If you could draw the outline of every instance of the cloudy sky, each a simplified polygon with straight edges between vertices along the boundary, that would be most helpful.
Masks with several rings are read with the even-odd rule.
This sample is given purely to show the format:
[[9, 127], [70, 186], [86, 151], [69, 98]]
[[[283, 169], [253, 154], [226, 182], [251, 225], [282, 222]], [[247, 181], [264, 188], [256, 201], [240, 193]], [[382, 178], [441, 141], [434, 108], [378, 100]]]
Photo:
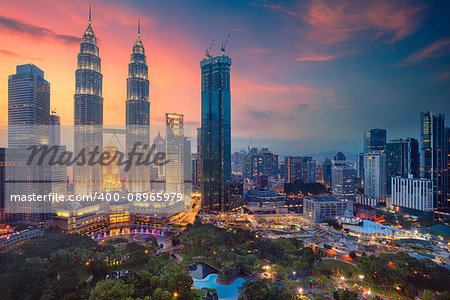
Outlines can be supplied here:
[[88, 7], [91, 2], [93, 11], [93, 27], [99, 41], [103, 75], [104, 117], [106, 124], [121, 125], [125, 122], [126, 78], [131, 49], [136, 37], [137, 18], [141, 18], [142, 38], [148, 57], [150, 80], [151, 124], [162, 124], [165, 112], [183, 113], [188, 124], [194, 128], [200, 125], [200, 61], [213, 38], [217, 41], [212, 54], [219, 54], [220, 43], [231, 33], [227, 53], [232, 59], [232, 122], [233, 150], [246, 148], [251, 135], [253, 147], [268, 147], [282, 155], [311, 153], [332, 150], [358, 152], [362, 150], [363, 131], [370, 128], [387, 128], [389, 139], [408, 136], [419, 137], [419, 112], [427, 110], [443, 112], [450, 117], [450, 2], [446, 1], [278, 1], [118, 1], [88, 1], [0, 0], [0, 127], [7, 124], [7, 79], [18, 64], [33, 63], [44, 70], [46, 79], [51, 83], [51, 105], [61, 115], [63, 124], [73, 124], [73, 101], [76, 61], [80, 39], [87, 25]]

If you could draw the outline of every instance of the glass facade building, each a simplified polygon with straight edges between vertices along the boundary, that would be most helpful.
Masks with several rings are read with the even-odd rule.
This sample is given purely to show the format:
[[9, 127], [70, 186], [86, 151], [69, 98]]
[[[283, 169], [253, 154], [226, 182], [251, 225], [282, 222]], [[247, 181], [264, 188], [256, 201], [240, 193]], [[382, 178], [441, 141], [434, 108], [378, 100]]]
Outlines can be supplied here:
[[41, 144], [49, 144], [50, 108], [50, 83], [44, 79], [44, 72], [36, 66], [32, 64], [25, 64], [16, 67], [16, 74], [10, 75], [8, 81], [8, 148], [22, 147]]
[[386, 130], [384, 129], [370, 129], [365, 132], [364, 145], [365, 154], [366, 153], [373, 151], [380, 151], [385, 150], [386, 144]]
[[434, 209], [444, 208], [448, 208], [450, 203], [449, 199], [447, 198], [448, 180], [448, 141], [446, 137], [445, 118], [444, 114], [441, 113], [425, 112], [421, 114], [421, 154], [420, 159], [421, 177], [433, 180], [433, 193]]
[[387, 169], [387, 194], [390, 195], [391, 193], [391, 178], [398, 176], [404, 178], [410, 178], [410, 174], [412, 178], [420, 178], [420, 162], [419, 147], [417, 139], [413, 138], [407, 138], [405, 139], [400, 139], [392, 140], [388, 142], [386, 147]]
[[202, 209], [209, 211], [221, 211], [226, 210], [225, 199], [225, 183], [231, 179], [231, 105], [230, 76], [231, 58], [225, 55], [213, 57], [209, 56], [201, 61], [201, 160], [202, 176], [201, 180], [202, 202]]

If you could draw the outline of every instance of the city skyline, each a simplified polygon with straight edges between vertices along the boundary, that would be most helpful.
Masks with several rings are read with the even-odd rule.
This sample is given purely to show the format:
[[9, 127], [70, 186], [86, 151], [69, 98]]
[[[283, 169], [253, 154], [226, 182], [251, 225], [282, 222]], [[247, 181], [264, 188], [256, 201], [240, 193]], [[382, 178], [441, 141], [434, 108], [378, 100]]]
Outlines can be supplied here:
[[[249, 139], [253, 134], [253, 147], [268, 147], [282, 156], [313, 153], [329, 150], [343, 150], [355, 153], [361, 152], [363, 131], [373, 128], [387, 128], [387, 140], [405, 137], [419, 138], [420, 112], [429, 110], [449, 114], [449, 90], [444, 88], [450, 81], [447, 70], [449, 45], [445, 30], [448, 24], [444, 17], [449, 8], [447, 4], [413, 2], [383, 3], [375, 8], [364, 1], [354, 8], [357, 13], [352, 13], [344, 2], [334, 4], [318, 1], [308, 1], [297, 5], [287, 2], [280, 5], [267, 2], [221, 4], [221, 12], [215, 12], [200, 4], [181, 4], [176, 8], [159, 3], [144, 4], [95, 1], [93, 5], [93, 17], [102, 54], [102, 72], [104, 76], [104, 110], [105, 124], [125, 124], [125, 111], [127, 67], [129, 60], [129, 45], [135, 41], [137, 19], [142, 19], [142, 33], [147, 43], [151, 88], [150, 99], [152, 103], [151, 124], [163, 124], [165, 112], [178, 111], [185, 115], [185, 125], [200, 126], [200, 83], [198, 63], [212, 39], [216, 39], [213, 55], [219, 54], [218, 47], [230, 31], [232, 35], [227, 52], [235, 63], [232, 73], [232, 151], [247, 147]], [[51, 104], [61, 116], [61, 124], [73, 124], [73, 100], [77, 46], [86, 23], [88, 2], [83, 5], [66, 2], [42, 2], [46, 12], [39, 14], [35, 3], [22, 1], [3, 5], [3, 11], [0, 15], [0, 35], [5, 42], [0, 49], [1, 74], [0, 107], [7, 108], [6, 78], [20, 64], [33, 63], [42, 68], [52, 85]], [[199, 20], [188, 13], [194, 10], [202, 11], [208, 18]], [[233, 14], [231, 23], [221, 15], [241, 7], [241, 12]], [[258, 19], [268, 19], [267, 24], [256, 26]], [[6, 126], [6, 115], [0, 126]], [[425, 38], [420, 32], [429, 32]]]

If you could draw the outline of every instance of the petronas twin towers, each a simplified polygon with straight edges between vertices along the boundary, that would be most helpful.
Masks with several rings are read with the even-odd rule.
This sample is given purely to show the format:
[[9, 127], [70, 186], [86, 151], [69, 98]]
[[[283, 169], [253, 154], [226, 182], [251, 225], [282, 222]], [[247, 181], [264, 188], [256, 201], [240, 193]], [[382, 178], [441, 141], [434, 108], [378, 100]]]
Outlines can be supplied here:
[[[102, 138], [103, 109], [101, 62], [97, 40], [92, 27], [91, 8], [89, 8], [89, 23], [81, 41], [76, 73], [76, 82], [74, 99], [75, 153], [79, 153], [83, 148], [85, 152], [95, 151], [96, 145], [102, 152], [103, 144]], [[136, 42], [134, 43], [129, 66], [127, 82], [126, 117], [127, 133], [127, 152], [137, 142], [144, 144], [149, 144], [149, 134], [150, 112], [148, 71], [144, 47], [140, 35], [140, 21], [138, 27], [138, 36]], [[102, 166], [74, 166], [74, 172], [75, 194], [93, 194], [97, 192], [102, 192]], [[147, 170], [139, 169], [127, 171], [128, 192], [148, 191], [150, 187], [150, 178]]]

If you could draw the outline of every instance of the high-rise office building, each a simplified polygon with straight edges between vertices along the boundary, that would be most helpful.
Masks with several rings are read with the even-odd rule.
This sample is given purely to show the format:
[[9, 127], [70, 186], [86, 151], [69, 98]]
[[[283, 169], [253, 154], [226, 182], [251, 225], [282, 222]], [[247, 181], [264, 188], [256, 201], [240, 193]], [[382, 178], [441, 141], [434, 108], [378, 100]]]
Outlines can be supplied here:
[[183, 193], [183, 187], [185, 178], [184, 165], [184, 155], [185, 151], [184, 148], [185, 144], [183, 115], [174, 113], [166, 113], [166, 160], [169, 162], [165, 165], [166, 181], [166, 193]]
[[183, 144], [183, 149], [184, 153], [183, 154], [183, 158], [184, 182], [187, 183], [192, 182], [192, 171], [193, 173], [192, 164], [191, 141], [189, 137], [184, 137], [183, 140], [184, 146]]
[[417, 139], [413, 138], [408, 138], [404, 139], [400, 138], [401, 139], [392, 140], [386, 144], [386, 149], [387, 171], [387, 194], [390, 195], [391, 193], [391, 178], [397, 176], [404, 178], [410, 178], [409, 174], [414, 178], [420, 178], [420, 162], [419, 147]]
[[258, 176], [263, 176], [275, 178], [278, 177], [278, 154], [270, 151], [266, 148], [261, 148], [263, 149], [255, 153], [245, 153], [243, 160], [243, 171], [242, 169], [243, 178], [247, 178], [249, 179], [256, 180]]
[[[44, 72], [33, 64], [16, 66], [16, 74], [10, 76], [8, 82], [8, 142], [9, 148], [4, 151], [4, 187], [5, 199], [11, 199], [11, 196], [24, 195], [45, 195], [52, 192], [52, 168], [49, 164], [49, 157], [45, 158], [40, 166], [35, 159], [29, 164], [27, 163], [30, 152], [26, 148], [33, 145], [48, 145], [50, 141], [50, 85], [44, 78]], [[44, 227], [50, 226], [52, 222], [51, 208], [51, 201], [31, 202], [15, 202], [7, 201], [5, 205], [5, 213], [26, 224]]]
[[450, 127], [447, 127], [446, 130], [447, 148], [447, 188], [447, 203], [449, 203], [450, 201]]
[[421, 113], [421, 154], [420, 159], [421, 177], [433, 180], [433, 193], [434, 209], [445, 208], [450, 207], [450, 202], [447, 198], [448, 180], [448, 143], [445, 125], [445, 117], [443, 113], [424, 112], [426, 113]]
[[300, 180], [306, 183], [312, 183], [316, 182], [316, 162], [312, 158], [307, 156], [301, 157], [302, 156], [296, 157], [287, 156], [285, 159], [285, 182], [288, 183], [294, 182], [296, 180]]
[[49, 143], [50, 107], [50, 83], [44, 79], [44, 72], [36, 66], [32, 64], [25, 64], [16, 67], [16, 74], [10, 75], [8, 81], [8, 148], [23, 147]]
[[363, 179], [364, 177], [364, 153], [358, 153], [356, 157], [356, 178]]
[[326, 157], [322, 164], [322, 177], [324, 182], [327, 186], [331, 186], [332, 174], [332, 163], [330, 159]]
[[[103, 116], [102, 81], [101, 66], [101, 60], [99, 56], [99, 49], [97, 45], [97, 39], [94, 33], [91, 22], [91, 8], [89, 8], [89, 23], [83, 35], [78, 56], [77, 65], [77, 69], [75, 73], [76, 82], [75, 86], [74, 105], [75, 140], [74, 145], [75, 153], [80, 153], [84, 147], [86, 152], [94, 151], [96, 147], [100, 152], [103, 148], [102, 134]], [[74, 166], [74, 189], [76, 194], [90, 194], [102, 191], [102, 170], [101, 165], [97, 164], [93, 166]]]
[[231, 179], [231, 106], [230, 75], [231, 59], [224, 54], [223, 55], [214, 57], [209, 56], [201, 61], [201, 137], [202, 197], [202, 207], [204, 210], [221, 211], [225, 209], [224, 205], [225, 193], [225, 183]]
[[199, 173], [197, 167], [198, 169], [198, 157], [197, 153], [193, 153], [191, 154], [192, 164], [192, 168], [191, 166], [192, 172], [192, 184], [195, 189], [197, 189], [199, 184], [199, 180], [198, 175]]
[[365, 174], [364, 179], [364, 194], [366, 197], [373, 198], [377, 199], [378, 203], [385, 201], [386, 193], [386, 156], [384, 151], [373, 151], [365, 154], [364, 159], [364, 170]]
[[341, 166], [338, 164], [342, 163], [344, 164], [346, 163], [346, 159], [345, 155], [341, 152], [337, 152], [339, 153], [336, 153], [333, 160], [333, 164], [336, 166]]
[[344, 154], [339, 151], [335, 156], [333, 161], [332, 168], [331, 187], [332, 185], [332, 194], [336, 199], [343, 200], [347, 200], [351, 202], [355, 199], [355, 169], [350, 166]]
[[6, 176], [5, 178], [6, 162], [6, 153], [5, 148], [0, 148], [0, 222], [4, 222], [6, 219], [6, 188], [5, 184]]
[[[149, 82], [145, 51], [141, 38], [140, 27], [139, 21], [137, 38], [133, 46], [131, 57], [128, 70], [127, 87], [126, 114], [126, 145], [128, 154], [135, 147], [138, 151], [143, 152], [146, 144], [149, 148], [150, 130], [149, 126], [150, 122]], [[126, 173], [128, 192], [145, 192], [150, 190], [150, 167], [143, 165], [132, 164], [131, 168]]]
[[367, 153], [373, 151], [381, 151], [385, 149], [386, 145], [386, 129], [370, 129], [365, 132], [364, 145], [364, 152]]
[[61, 143], [61, 129], [60, 116], [55, 113], [57, 112], [53, 111], [52, 111], [50, 115], [50, 144], [55, 145], [60, 145]]
[[419, 215], [433, 211], [433, 188], [431, 179], [413, 178], [411, 176], [408, 178], [404, 178], [397, 176], [391, 178], [392, 192], [392, 206], [401, 208], [401, 213], [406, 213], [415, 215]]
[[[57, 193], [63, 195], [67, 193], [67, 167], [58, 165], [51, 166], [52, 180], [52, 192]], [[53, 110], [50, 115], [50, 145], [58, 145], [58, 155], [60, 155], [67, 150], [66, 146], [61, 144], [61, 127], [60, 116], [56, 114]]]
[[197, 168], [196, 181], [197, 179], [196, 185], [197, 189], [201, 190], [202, 167], [201, 148], [201, 128], [197, 128], [197, 161], [196, 159]]
[[[160, 132], [158, 132], [157, 136], [153, 139], [153, 143], [156, 147], [156, 152], [163, 153], [165, 153], [166, 149], [165, 139], [160, 135]], [[158, 171], [158, 177], [159, 179], [163, 179], [165, 176], [165, 167], [163, 166], [159, 166], [157, 167]]]

